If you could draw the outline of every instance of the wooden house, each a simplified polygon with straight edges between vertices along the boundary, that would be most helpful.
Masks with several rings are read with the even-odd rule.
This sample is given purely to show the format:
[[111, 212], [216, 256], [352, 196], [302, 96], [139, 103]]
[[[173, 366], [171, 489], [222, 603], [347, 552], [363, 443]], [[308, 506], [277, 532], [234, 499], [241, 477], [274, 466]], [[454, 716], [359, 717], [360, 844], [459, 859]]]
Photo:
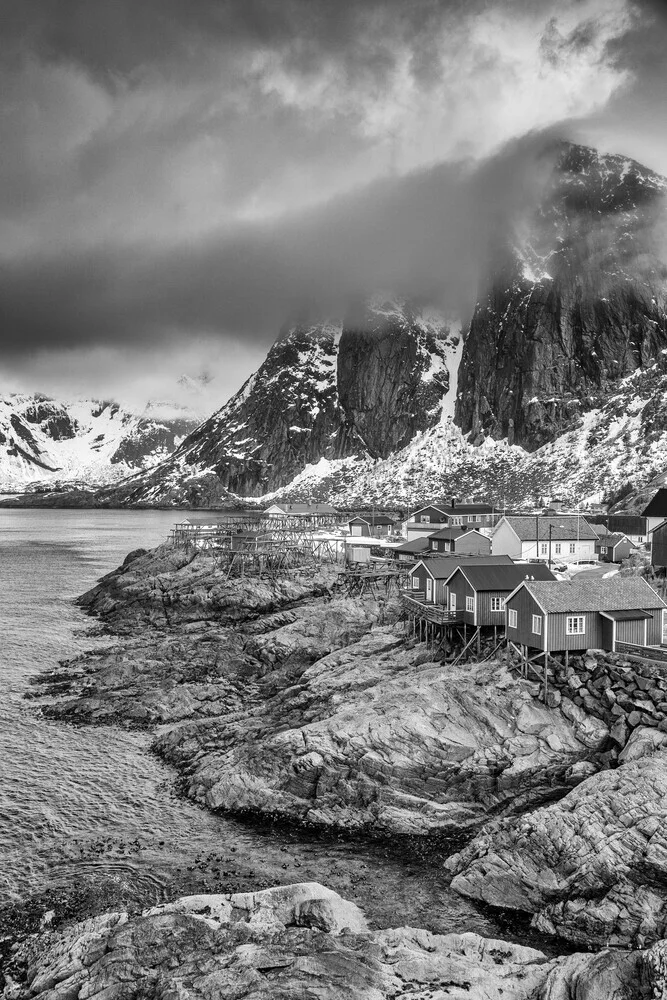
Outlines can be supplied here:
[[646, 507], [642, 511], [640, 515], [646, 519], [647, 535], [648, 542], [650, 540], [654, 529], [661, 524], [667, 517], [667, 488], [660, 488], [655, 494]]
[[491, 551], [491, 542], [490, 537], [473, 528], [468, 529], [464, 527], [446, 527], [433, 533], [428, 537], [431, 551], [437, 553], [453, 553], [477, 555], [489, 555]]
[[579, 651], [595, 647], [615, 652], [620, 642], [646, 646], [659, 645], [663, 640], [666, 604], [644, 578], [615, 576], [609, 579], [592, 579], [548, 582], [523, 580], [506, 599], [506, 638], [515, 644], [549, 652], [562, 651]]
[[425, 535], [394, 546], [388, 552], [393, 552], [393, 557], [399, 561], [406, 562], [416, 562], [430, 553], [430, 536]]
[[452, 554], [448, 556], [434, 557], [420, 560], [409, 572], [408, 589], [418, 593], [424, 594], [424, 599], [427, 603], [438, 604], [444, 607], [448, 606], [448, 598], [446, 588], [446, 581], [456, 568], [464, 561], [466, 566], [479, 565], [513, 565], [510, 556], [457, 556]]
[[626, 559], [636, 547], [632, 541], [625, 535], [621, 533], [606, 532], [606, 534], [602, 534], [596, 544], [596, 550], [600, 561], [612, 563], [619, 563]]
[[461, 504], [454, 500], [447, 502], [438, 501], [420, 508], [415, 511], [405, 524], [406, 535], [408, 539], [443, 528], [464, 526], [491, 527], [497, 517], [492, 506], [484, 503], [468, 504]]
[[376, 514], [371, 514], [357, 515], [348, 521], [348, 528], [351, 536], [360, 537], [374, 537], [378, 538], [385, 537], [392, 533], [394, 525], [394, 520], [386, 515]]
[[445, 582], [445, 593], [449, 610], [459, 612], [461, 621], [471, 626], [505, 626], [505, 600], [523, 580], [555, 581], [554, 574], [543, 564], [512, 563], [480, 564], [469, 565], [467, 561], [462, 561]]
[[667, 569], [667, 519], [654, 528], [652, 533], [651, 548], [651, 565], [657, 569]]
[[493, 554], [509, 554], [515, 560], [528, 559], [554, 563], [597, 561], [595, 548], [598, 537], [589, 523], [582, 516], [557, 514], [553, 516], [508, 515], [501, 518], [493, 533], [491, 550]]

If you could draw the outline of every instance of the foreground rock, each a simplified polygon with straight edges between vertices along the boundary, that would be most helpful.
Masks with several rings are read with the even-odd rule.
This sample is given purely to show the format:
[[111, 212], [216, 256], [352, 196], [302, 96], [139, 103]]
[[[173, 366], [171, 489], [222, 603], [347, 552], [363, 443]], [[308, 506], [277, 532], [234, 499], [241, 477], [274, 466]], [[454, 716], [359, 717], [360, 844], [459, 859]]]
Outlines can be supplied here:
[[645, 946], [667, 935], [667, 735], [654, 729], [636, 729], [621, 756], [621, 767], [591, 776], [559, 802], [519, 818], [506, 819], [489, 826], [460, 853], [447, 863], [456, 874], [451, 886], [463, 894], [496, 905], [534, 913], [533, 926], [588, 946], [630, 944]]
[[549, 961], [541, 951], [469, 934], [437, 935], [410, 927], [371, 932], [360, 909], [317, 883], [303, 883], [252, 893], [187, 897], [131, 917], [125, 912], [106, 913], [53, 933], [44, 933], [17, 951], [2, 995], [7, 1000], [41, 997], [50, 1000], [132, 998], [227, 998], [257, 1000], [298, 997], [322, 1000], [377, 1000], [412, 997], [433, 1000], [539, 1000], [602, 1000], [664, 997], [664, 951], [660, 946], [651, 952], [605, 952], [598, 955], [575, 955]]

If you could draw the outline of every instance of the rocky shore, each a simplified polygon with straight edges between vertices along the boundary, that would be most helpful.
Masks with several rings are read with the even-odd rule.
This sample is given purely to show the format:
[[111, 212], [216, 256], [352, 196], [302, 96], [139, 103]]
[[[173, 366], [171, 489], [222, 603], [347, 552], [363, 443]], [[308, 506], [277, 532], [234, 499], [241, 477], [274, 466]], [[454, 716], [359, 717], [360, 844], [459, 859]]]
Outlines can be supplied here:
[[[667, 933], [667, 735], [663, 731], [663, 679], [659, 668], [592, 654], [559, 673], [547, 706], [538, 700], [539, 686], [518, 678], [503, 660], [458, 666], [434, 662], [432, 652], [407, 635], [395, 597], [352, 599], [337, 586], [335, 567], [315, 567], [278, 580], [222, 579], [212, 555], [187, 553], [164, 546], [152, 552], [137, 551], [80, 601], [97, 618], [110, 643], [39, 677], [32, 692], [47, 716], [87, 724], [112, 722], [155, 729], [154, 749], [178, 770], [182, 793], [214, 812], [358, 836], [459, 838], [458, 853], [441, 861], [460, 896], [532, 917], [534, 931], [568, 940], [580, 948], [613, 949], [591, 956], [573, 956], [548, 969], [544, 956], [521, 963], [539, 971], [521, 988], [486, 977], [478, 995], [451, 977], [451, 992], [415, 979], [410, 996], [567, 997], [660, 996], [645, 977], [663, 961], [660, 941]], [[319, 996], [403, 996], [410, 992], [399, 983], [386, 990], [366, 982], [367, 993], [322, 992]], [[355, 956], [370, 947], [376, 961], [393, 965], [375, 931], [372, 944], [354, 945]], [[461, 946], [439, 941], [424, 948], [430, 956], [445, 948], [448, 963], [461, 960]], [[256, 992], [243, 982], [233, 996], [282, 995]], [[293, 958], [277, 961], [281, 976], [293, 973]]]
[[45, 932], [16, 950], [3, 993], [4, 1000], [68, 1000], [78, 998], [106, 1000], [142, 997], [179, 998], [222, 997], [252, 1000], [305, 997], [321, 1000], [463, 1000], [564, 1000], [575, 997], [579, 1000], [643, 1000], [664, 996], [667, 955], [663, 945], [646, 951], [607, 950], [597, 954], [577, 954], [550, 960], [540, 951], [468, 933], [437, 935], [408, 926], [371, 932], [361, 909], [318, 883], [300, 883], [253, 893], [189, 896], [130, 917], [124, 910], [101, 915], [55, 932]]

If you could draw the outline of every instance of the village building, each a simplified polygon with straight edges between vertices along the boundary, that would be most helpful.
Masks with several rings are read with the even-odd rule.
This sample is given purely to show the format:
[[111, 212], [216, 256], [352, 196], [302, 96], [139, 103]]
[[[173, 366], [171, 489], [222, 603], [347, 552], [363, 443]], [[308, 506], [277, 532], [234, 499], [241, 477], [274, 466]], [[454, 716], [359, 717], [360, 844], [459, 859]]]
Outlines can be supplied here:
[[481, 556], [449, 555], [451, 556], [433, 557], [421, 560], [409, 571], [408, 588], [414, 595], [421, 595], [420, 599], [428, 603], [448, 607], [448, 598], [446, 582], [456, 568], [464, 562], [466, 566], [480, 565], [484, 566], [505, 565], [512, 565], [514, 561], [508, 556]]
[[599, 537], [584, 517], [558, 514], [554, 516], [524, 516], [508, 515], [501, 518], [493, 533], [491, 550], [494, 555], [507, 554], [516, 560], [537, 560], [553, 564], [598, 561], [595, 547]]
[[392, 546], [393, 555], [396, 560], [404, 562], [415, 562], [424, 557], [430, 553], [430, 536], [425, 535], [397, 545]]
[[641, 516], [646, 519], [647, 539], [650, 542], [653, 530], [667, 518], [667, 488], [660, 488], [655, 494], [651, 500], [641, 513]]
[[609, 533], [617, 533], [626, 535], [635, 545], [644, 545], [647, 541], [647, 523], [646, 518], [640, 515], [631, 515], [627, 514], [617, 515], [591, 515], [587, 519], [596, 532], [600, 534], [599, 529], [603, 528]]
[[617, 575], [609, 579], [592, 579], [548, 582], [523, 580], [506, 599], [506, 639], [513, 644], [546, 652], [580, 651], [592, 648], [616, 651], [624, 644], [643, 646], [658, 645], [667, 639], [667, 605], [643, 577], [621, 577]]
[[600, 561], [612, 563], [620, 563], [629, 556], [636, 548], [635, 544], [625, 535], [621, 533], [606, 532], [600, 536], [596, 546], [596, 551]]
[[656, 569], [667, 569], [667, 519], [653, 529], [651, 543], [651, 565]]
[[482, 503], [471, 504], [459, 503], [452, 499], [449, 503], [437, 502], [422, 507], [413, 512], [404, 525], [405, 530], [408, 540], [439, 529], [448, 527], [473, 526], [480, 528], [491, 528], [498, 515], [491, 505]]
[[386, 537], [393, 532], [394, 526], [394, 519], [386, 515], [378, 514], [371, 514], [357, 515], [348, 521], [348, 528], [351, 536], [362, 537], [375, 537], [377, 538]]
[[482, 534], [478, 529], [462, 527], [446, 527], [435, 532], [429, 536], [429, 543], [431, 551], [437, 553], [462, 553], [474, 555], [489, 555], [491, 551], [491, 541], [488, 535]]
[[543, 564], [510, 563], [480, 564], [471, 565], [462, 561], [445, 582], [445, 594], [449, 610], [458, 612], [460, 620], [468, 625], [484, 627], [489, 626], [505, 626], [505, 600], [523, 580], [555, 581], [553, 573]]

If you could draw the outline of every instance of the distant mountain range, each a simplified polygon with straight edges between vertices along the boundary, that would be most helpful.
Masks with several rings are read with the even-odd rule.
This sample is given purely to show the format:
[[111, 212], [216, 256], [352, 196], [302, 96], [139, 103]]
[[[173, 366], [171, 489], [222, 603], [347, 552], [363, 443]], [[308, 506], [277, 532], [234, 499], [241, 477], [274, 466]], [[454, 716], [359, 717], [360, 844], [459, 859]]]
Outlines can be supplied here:
[[667, 453], [667, 267], [664, 243], [667, 180], [631, 160], [563, 142], [554, 151], [554, 168], [543, 200], [533, 217], [499, 238], [470, 321], [463, 330], [459, 319], [389, 294], [373, 295], [339, 319], [306, 318], [284, 327], [261, 367], [224, 406], [192, 432], [161, 462], [97, 493], [95, 503], [202, 505], [248, 498], [327, 498], [349, 503], [410, 503], [425, 495], [485, 495], [488, 499], [515, 505], [555, 491], [573, 499], [629, 498], [663, 477]]

